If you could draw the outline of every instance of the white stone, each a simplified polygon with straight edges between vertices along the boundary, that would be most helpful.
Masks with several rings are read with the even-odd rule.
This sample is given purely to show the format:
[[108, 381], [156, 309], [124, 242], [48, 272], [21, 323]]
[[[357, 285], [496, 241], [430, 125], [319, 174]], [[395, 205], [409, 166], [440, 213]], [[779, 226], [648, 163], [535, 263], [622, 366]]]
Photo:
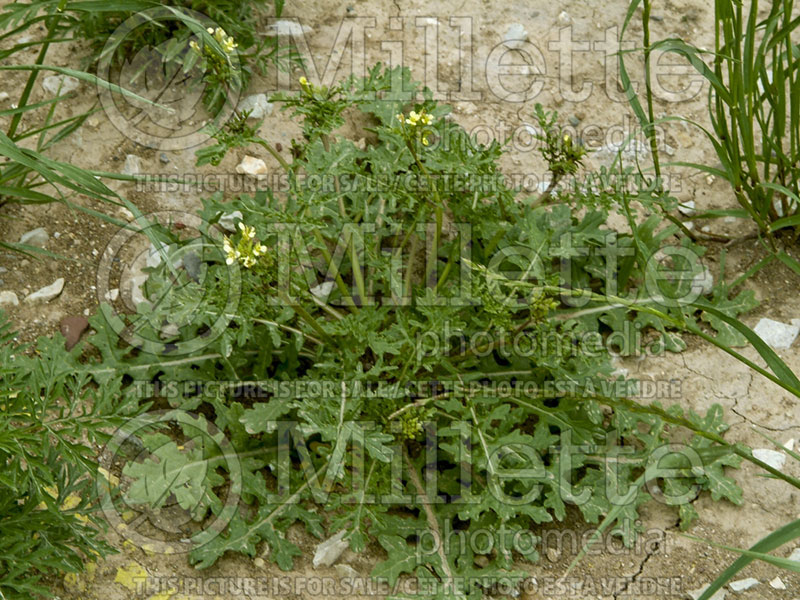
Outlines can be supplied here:
[[800, 332], [800, 325], [794, 324], [789, 325], [767, 318], [762, 318], [754, 328], [754, 332], [766, 342], [771, 347], [777, 349], [786, 349], [790, 347]]
[[114, 288], [109, 290], [104, 294], [104, 298], [109, 301], [111, 302], [116, 301], [119, 296], [120, 291], [118, 288]]
[[714, 277], [706, 266], [703, 271], [694, 276], [692, 283], [692, 291], [698, 291], [702, 295], [707, 295], [712, 293], [714, 284]]
[[159, 334], [162, 340], [173, 338], [179, 335], [180, 330], [177, 324], [171, 323], [166, 323], [165, 325], [161, 326]]
[[48, 302], [55, 298], [62, 292], [65, 282], [64, 278], [58, 278], [55, 282], [36, 291], [27, 296], [24, 301], [28, 303]]
[[570, 16], [565, 10], [559, 13], [557, 18], [557, 22], [560, 26], [564, 27], [569, 25], [573, 22]]
[[273, 104], [268, 101], [266, 94], [260, 93], [262, 94], [256, 94], [245, 97], [238, 105], [238, 110], [241, 112], [251, 111], [248, 118], [256, 120], [259, 120], [272, 113], [273, 109]]
[[78, 89], [80, 83], [78, 79], [72, 76], [60, 75], [51, 75], [43, 78], [42, 83], [43, 89], [53, 95], [62, 95]]
[[[703, 586], [703, 587], [693, 590], [688, 591], [687, 593], [693, 600], [697, 600], [709, 586]], [[727, 594], [726, 590], [723, 588], [721, 588], [711, 596], [710, 600], [723, 600]]]
[[334, 568], [338, 576], [342, 578], [349, 578], [353, 580], [361, 576], [354, 568], [349, 565], [345, 564], [336, 564]]
[[17, 295], [11, 291], [0, 291], [0, 306], [8, 306], [6, 305], [15, 306], [19, 306], [19, 301]]
[[796, 547], [798, 548], [795, 548], [788, 558], [788, 559], [796, 562], [800, 562], [800, 546]]
[[27, 232], [21, 236], [19, 241], [20, 243], [43, 248], [49, 239], [49, 235], [45, 229], [40, 227]]
[[326, 300], [333, 289], [334, 285], [334, 281], [326, 281], [310, 289], [310, 292], [319, 299]]
[[9, 94], [6, 92], [0, 92], [0, 102], [2, 102], [8, 99], [9, 98]]
[[337, 534], [322, 542], [317, 547], [313, 559], [313, 567], [317, 568], [321, 566], [329, 567], [337, 560], [348, 546], [348, 542], [343, 539], [347, 530], [340, 530]]
[[782, 452], [770, 449], [755, 449], [752, 451], [754, 457], [767, 464], [775, 469], [779, 470], [784, 466], [786, 459], [786, 455]]
[[[778, 217], [785, 217], [782, 200], [779, 198], [773, 198], [773, 206]], [[794, 213], [797, 207], [795, 199], [787, 199], [787, 205], [791, 213]]]
[[243, 174], [260, 179], [264, 178], [268, 173], [267, 166], [263, 160], [252, 156], [245, 156], [241, 163], [236, 166], [236, 173]]
[[122, 173], [126, 175], [138, 175], [141, 171], [141, 161], [139, 157], [129, 153], [126, 157]]
[[147, 301], [141, 288], [148, 278], [148, 274], [140, 274], [130, 277], [129, 282], [132, 303], [136, 306]]
[[280, 19], [269, 26], [266, 35], [274, 37], [295, 36], [299, 36], [313, 32], [312, 28], [301, 24], [293, 20]]
[[231, 232], [236, 232], [236, 221], [243, 221], [243, 214], [239, 210], [224, 214], [220, 218], [218, 222], [219, 226], [225, 230]]
[[523, 25], [519, 23], [515, 23], [510, 25], [504, 37], [503, 45], [511, 49], [517, 49], [522, 47], [527, 40], [528, 34]]
[[759, 580], [751, 577], [752, 578], [748, 578], [732, 582], [729, 585], [730, 589], [735, 592], [740, 592], [748, 589], [760, 583]]
[[693, 216], [696, 212], [696, 206], [694, 200], [689, 200], [678, 204], [678, 209], [683, 215], [688, 216]]
[[782, 445], [790, 452], [794, 451], [795, 440], [792, 438]]
[[780, 577], [775, 578], [769, 582], [769, 584], [773, 589], [782, 590], [786, 590], [786, 586], [783, 582]]

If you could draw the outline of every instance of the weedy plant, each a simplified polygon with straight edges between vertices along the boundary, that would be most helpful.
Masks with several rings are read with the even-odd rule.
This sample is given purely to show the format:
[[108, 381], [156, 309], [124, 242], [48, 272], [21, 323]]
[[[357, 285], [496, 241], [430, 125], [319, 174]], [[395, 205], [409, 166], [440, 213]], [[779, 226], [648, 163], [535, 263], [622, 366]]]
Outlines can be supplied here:
[[[0, 40], [7, 40], [43, 22], [46, 32], [43, 39], [16, 44], [0, 52], [0, 58], [7, 62], [33, 47], [39, 49], [33, 64], [0, 64], [0, 71], [7, 72], [19, 71], [29, 73], [14, 107], [0, 111], [0, 115], [10, 120], [6, 132], [0, 132], [0, 155], [6, 159], [0, 166], [0, 209], [10, 204], [37, 204], [61, 201], [72, 209], [100, 218], [119, 226], [124, 224], [103, 213], [72, 202], [71, 198], [78, 194], [106, 202], [120, 204], [120, 199], [96, 177], [102, 175], [125, 179], [130, 177], [93, 171], [48, 158], [48, 150], [75, 132], [97, 108], [66, 118], [57, 118], [57, 108], [71, 95], [58, 93], [55, 97], [32, 103], [31, 98], [35, 85], [44, 76], [55, 73], [76, 78], [90, 84], [102, 87], [146, 103], [153, 103], [84, 71], [48, 65], [46, 61], [51, 44], [63, 42], [65, 15], [56, 10], [60, 5], [54, 3], [50, 11], [40, 14], [28, 5], [14, 5], [21, 12], [15, 12], [10, 5], [6, 7], [9, 11], [0, 15]], [[0, 246], [29, 253], [50, 254], [39, 248], [0, 239]]]
[[110, 377], [103, 386], [95, 386], [93, 375], [87, 372], [89, 365], [80, 360], [77, 352], [66, 352], [63, 337], [42, 338], [34, 348], [17, 344], [4, 315], [0, 313], [0, 482], [0, 596], [9, 600], [50, 596], [48, 576], [82, 571], [86, 563], [114, 551], [99, 535], [103, 522], [97, 515], [95, 478], [99, 476], [95, 460], [96, 445], [105, 443], [109, 432], [120, 426], [125, 418], [141, 408], [137, 399], [123, 400], [122, 377]]
[[[645, 109], [634, 91], [625, 64], [626, 52], [620, 51], [619, 60], [621, 80], [635, 114], [650, 140], [656, 182], [662, 177], [655, 131], [657, 123], [673, 120], [685, 121], [703, 131], [713, 147], [719, 162], [718, 166], [700, 163], [676, 162], [671, 166], [688, 166], [724, 179], [730, 184], [740, 209], [709, 211], [697, 217], [732, 216], [752, 219], [771, 254], [768, 261], [778, 259], [800, 275], [800, 263], [779, 248], [775, 234], [782, 234], [786, 243], [796, 243], [800, 221], [798, 193], [798, 165], [800, 161], [800, 97], [797, 92], [800, 81], [798, 46], [791, 41], [800, 22], [794, 13], [792, 0], [770, 3], [768, 11], [764, 14], [758, 1], [745, 4], [729, 0], [714, 0], [715, 33], [714, 52], [706, 52], [680, 39], [673, 38], [650, 41], [650, 0], [632, 0], [620, 36], [624, 36], [637, 8], [642, 7], [643, 44], [645, 87]], [[680, 116], [670, 116], [659, 121], [654, 118], [650, 65], [653, 52], [673, 53], [685, 58], [709, 84], [709, 103], [710, 129]]]
[[[241, 503], [225, 529], [207, 528], [190, 533], [192, 562], [204, 569], [229, 551], [266, 556], [287, 570], [301, 551], [285, 534], [297, 522], [318, 538], [338, 532], [356, 553], [375, 540], [389, 556], [371, 574], [393, 582], [406, 575], [416, 576], [435, 598], [479, 598], [502, 581], [524, 576], [514, 561], [538, 558], [538, 546], [513, 546], [509, 532], [534, 532], [541, 523], [564, 519], [572, 503], [590, 523], [632, 545], [637, 536], [637, 512], [655, 481], [686, 527], [697, 517], [689, 501], [702, 489], [738, 504], [741, 492], [724, 470], [741, 460], [721, 436], [726, 428], [719, 405], [700, 415], [658, 405], [650, 413], [628, 397], [637, 386], [614, 374], [606, 348], [588, 349], [586, 339], [603, 340], [603, 333], [652, 329], [652, 352], [681, 348], [675, 329], [719, 313], [714, 304], [729, 296], [721, 287], [703, 311], [683, 305], [701, 294], [695, 281], [700, 268], [687, 242], [672, 254], [671, 277], [662, 276], [656, 254], [665, 250], [667, 234], [656, 233], [652, 218], [628, 236], [604, 228], [606, 208], [571, 207], [571, 191], [560, 191], [556, 203], [517, 198], [497, 170], [500, 144], [479, 145], [401, 67], [386, 71], [379, 64], [365, 77], [323, 89], [303, 79], [297, 96], [281, 96], [286, 109], [303, 118], [303, 138], [293, 141], [291, 163], [240, 118], [217, 137], [218, 145], [199, 153], [199, 161], [217, 162], [231, 147], [258, 144], [286, 168], [287, 194], [266, 190], [225, 201], [220, 193], [204, 201], [202, 216], [211, 238], [222, 215], [240, 211], [235, 232], [219, 238], [219, 255], [206, 261], [210, 279], [181, 286], [172, 302], [140, 306], [139, 335], [162, 342], [165, 356], [184, 343], [208, 335], [227, 300], [225, 284], [232, 269], [241, 275], [241, 300], [226, 329], [215, 339], [207, 338], [202, 353], [171, 361], [124, 346], [105, 346], [104, 359], [117, 371], [148, 382], [153, 392], [142, 395], [177, 409], [197, 411], [227, 437], [241, 461]], [[168, 496], [204, 499], [192, 514], [200, 525], [222, 512], [221, 495], [236, 486], [233, 470], [215, 467], [211, 478], [191, 469], [198, 459], [180, 441], [159, 438], [162, 451], [120, 474], [129, 479], [128, 502], [161, 504]], [[174, 318], [181, 297], [207, 296], [208, 310], [166, 334], [158, 328]], [[448, 531], [482, 530], [494, 541], [489, 549], [442, 544]], [[576, 170], [581, 156], [553, 137], [551, 169]], [[347, 109], [363, 127], [363, 147], [336, 132]], [[694, 431], [681, 453], [663, 452], [672, 435], [670, 422]], [[147, 292], [161, 298], [173, 283], [169, 274], [155, 271]], [[627, 354], [642, 351], [643, 340], [621, 336]], [[187, 472], [173, 484], [162, 477], [168, 456], [170, 472]], [[625, 186], [611, 194], [631, 212]]]
[[[127, 0], [119, 2], [71, 2], [64, 0], [35, 0], [28, 3], [15, 2], [5, 7], [5, 19], [14, 24], [36, 23], [44, 15], [58, 15], [60, 41], [84, 40], [90, 43], [92, 52], [84, 65], [87, 69], [101, 61], [108, 61], [110, 67], [123, 74], [122, 87], [142, 86], [143, 74], [148, 69], [160, 70], [169, 77], [171, 86], [179, 83], [182, 76], [199, 62], [206, 62], [203, 93], [203, 100], [209, 111], [218, 112], [229, 97], [231, 88], [237, 91], [247, 87], [254, 70], [265, 74], [272, 64], [285, 68], [300, 61], [296, 52], [280, 44], [277, 36], [262, 35], [257, 31], [260, 19], [267, 14], [266, 3], [241, 0], [188, 0], [167, 4], [142, 0]], [[276, 0], [272, 3], [275, 17], [281, 17], [285, 0]], [[188, 51], [188, 43], [194, 37], [201, 38], [200, 47], [197, 52]], [[214, 39], [217, 28], [224, 32], [220, 39]], [[233, 41], [227, 47], [224, 42], [229, 39]], [[228, 59], [235, 52], [235, 60]]]

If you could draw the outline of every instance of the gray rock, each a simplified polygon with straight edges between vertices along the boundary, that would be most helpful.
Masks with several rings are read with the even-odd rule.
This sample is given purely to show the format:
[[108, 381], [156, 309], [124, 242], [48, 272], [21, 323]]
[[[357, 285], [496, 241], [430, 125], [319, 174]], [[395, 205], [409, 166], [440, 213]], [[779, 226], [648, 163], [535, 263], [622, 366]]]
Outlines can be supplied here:
[[[773, 201], [773, 207], [778, 217], [782, 217], [786, 216], [784, 213], [782, 200], [779, 198], [775, 198]], [[797, 207], [797, 202], [793, 199], [787, 199], [787, 206], [790, 212], [790, 213], [794, 213]]]
[[328, 567], [334, 564], [349, 545], [347, 541], [343, 540], [347, 530], [340, 530], [337, 534], [322, 542], [316, 548], [312, 563], [315, 569], [321, 566]]
[[528, 34], [523, 25], [519, 23], [512, 23], [509, 27], [504, 37], [503, 44], [510, 49], [517, 49], [522, 47], [527, 40]]
[[65, 75], [50, 75], [42, 79], [42, 86], [44, 90], [53, 95], [65, 94], [78, 89], [80, 83], [78, 79], [74, 77]]
[[273, 104], [268, 101], [266, 94], [261, 93], [245, 97], [238, 105], [238, 110], [241, 112], [251, 111], [248, 118], [256, 120], [259, 120], [272, 113], [273, 109]]
[[229, 232], [236, 232], [236, 221], [241, 221], [243, 218], [243, 214], [238, 210], [230, 213], [226, 213], [220, 218], [218, 223], [220, 227]]
[[714, 279], [709, 269], [704, 267], [703, 271], [694, 276], [692, 283], [692, 291], [698, 291], [702, 295], [707, 295], [712, 293], [714, 285]]
[[693, 216], [696, 212], [696, 206], [694, 200], [689, 200], [678, 204], [678, 209], [683, 215], [688, 216]]
[[280, 37], [297, 36], [313, 32], [312, 28], [301, 24], [293, 20], [281, 19], [270, 25], [265, 33], [267, 36], [276, 37]]
[[21, 236], [19, 241], [20, 243], [43, 248], [49, 239], [49, 235], [45, 229], [40, 227], [27, 232]]
[[786, 586], [779, 576], [778, 576], [769, 582], [770, 587], [777, 590], [786, 590]]
[[36, 291], [28, 295], [24, 300], [27, 303], [33, 303], [48, 302], [57, 297], [62, 292], [65, 282], [64, 278], [58, 278], [55, 282]]
[[170, 161], [169, 157], [165, 154], [167, 153], [162, 152], [159, 156], [159, 159], [162, 164], [168, 164]]
[[760, 583], [758, 579], [750, 577], [748, 578], [732, 582], [728, 584], [730, 589], [735, 592], [740, 592], [751, 588]]
[[126, 175], [137, 175], [141, 173], [141, 159], [137, 156], [129, 153], [126, 157], [122, 173]]
[[754, 457], [763, 462], [778, 470], [782, 469], [786, 460], [786, 455], [782, 452], [771, 449], [754, 449], [752, 453]]
[[147, 274], [137, 274], [130, 277], [127, 282], [130, 292], [131, 300], [134, 306], [138, 306], [138, 305], [148, 301], [144, 294], [142, 287], [148, 278]]
[[19, 301], [17, 295], [11, 291], [0, 291], [0, 306], [19, 306]]
[[199, 256], [193, 252], [187, 252], [183, 258], [183, 266], [187, 273], [193, 280], [198, 281], [201, 271], [202, 262]]
[[754, 328], [754, 332], [766, 342], [770, 346], [775, 349], [788, 349], [797, 337], [800, 332], [800, 325], [794, 323], [789, 325], [763, 317]]
[[262, 159], [252, 156], [246, 155], [235, 169], [237, 173], [247, 175], [259, 179], [265, 178], [269, 172], [265, 163]]
[[334, 568], [338, 576], [342, 578], [347, 578], [354, 579], [360, 577], [360, 574], [353, 568], [349, 565], [345, 564], [336, 564]]

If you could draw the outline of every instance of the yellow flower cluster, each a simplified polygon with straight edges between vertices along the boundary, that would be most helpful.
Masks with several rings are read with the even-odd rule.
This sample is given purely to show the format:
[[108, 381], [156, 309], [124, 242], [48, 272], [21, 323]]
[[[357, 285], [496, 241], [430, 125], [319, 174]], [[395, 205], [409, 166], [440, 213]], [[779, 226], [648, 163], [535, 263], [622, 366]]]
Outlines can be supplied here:
[[425, 125], [429, 125], [432, 121], [432, 117], [428, 114], [425, 113], [424, 109], [418, 113], [415, 111], [410, 111], [408, 119], [403, 117], [405, 116], [401, 113], [396, 116], [401, 122], [405, 121], [405, 124], [415, 127], [419, 124]]
[[255, 238], [255, 229], [251, 226], [246, 225], [240, 221], [239, 228], [241, 234], [241, 238], [237, 246], [234, 246], [229, 238], [225, 236], [223, 242], [223, 247], [226, 253], [226, 264], [230, 265], [235, 262], [239, 262], [246, 268], [250, 268], [254, 266], [259, 258], [265, 255], [267, 251], [267, 247], [259, 242]]
[[[222, 28], [218, 27], [216, 29], [209, 27], [206, 31], [211, 35], [213, 35], [215, 39], [223, 49], [226, 54], [230, 55], [238, 45], [230, 35], [229, 37]], [[200, 47], [196, 41], [192, 40], [189, 45], [192, 49], [199, 53], [200, 51]]]
[[407, 118], [403, 113], [398, 113], [396, 116], [401, 125], [407, 125], [415, 133], [416, 137], [419, 137], [423, 145], [427, 146], [429, 143], [427, 136], [429, 132], [424, 129], [432, 123], [432, 116], [426, 113], [424, 109], [419, 112], [411, 110]]

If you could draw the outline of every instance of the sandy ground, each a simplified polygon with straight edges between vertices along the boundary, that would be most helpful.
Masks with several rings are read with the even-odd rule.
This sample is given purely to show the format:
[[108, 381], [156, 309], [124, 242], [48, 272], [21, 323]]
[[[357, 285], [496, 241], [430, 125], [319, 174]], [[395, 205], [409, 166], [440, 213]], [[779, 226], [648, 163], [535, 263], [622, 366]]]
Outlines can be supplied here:
[[[454, 118], [468, 130], [498, 138], [516, 131], [521, 135], [503, 160], [504, 172], [517, 175], [533, 195], [544, 169], [538, 153], [526, 148], [523, 124], [532, 123], [534, 102], [559, 110], [565, 122], [568, 118], [588, 144], [616, 143], [632, 131], [633, 116], [614, 85], [616, 37], [628, 5], [619, 1], [544, 3], [450, 0], [444, 2], [353, 0], [351, 5], [290, 0], [285, 13], [313, 29], [305, 38], [318, 70], [307, 73], [311, 81], [330, 80], [380, 61], [405, 64], [439, 96], [454, 105]], [[681, 598], [712, 580], [736, 555], [683, 537], [677, 530], [675, 513], [654, 502], [643, 510], [644, 528], [660, 533], [660, 543], [619, 553], [610, 549], [584, 559], [570, 575], [571, 581], [594, 582], [597, 589], [571, 593], [548, 591], [546, 584], [564, 573], [575, 552], [553, 553], [536, 565], [522, 565], [538, 583], [521, 593], [524, 599], [564, 596], [578, 598]], [[54, 332], [63, 316], [93, 312], [98, 304], [97, 263], [116, 228], [56, 205], [6, 208], [0, 220], [0, 238], [15, 241], [26, 231], [43, 225], [51, 236], [46, 248], [67, 260], [27, 259], [0, 251], [0, 290], [13, 290], [21, 297], [63, 276], [67, 283], [61, 296], [44, 307], [23, 304], [8, 311], [23, 340]], [[757, 428], [781, 441], [800, 440], [800, 402], [722, 353], [692, 339], [686, 352], [623, 362], [632, 377], [681, 380], [680, 405], [702, 412], [715, 402], [722, 404], [731, 427], [726, 439], [769, 448]], [[181, 594], [153, 594], [125, 587], [126, 574], [146, 572], [151, 577], [338, 577], [335, 568], [312, 570], [311, 559], [315, 542], [298, 530], [291, 533], [305, 551], [292, 573], [283, 573], [270, 563], [231, 555], [200, 575], [181, 556], [150, 556], [110, 535], [123, 552], [104, 561], [88, 574], [54, 583], [54, 592], [64, 599], [182, 598]], [[749, 465], [731, 473], [746, 492], [740, 508], [702, 496], [693, 503], [701, 517], [689, 534], [744, 548], [779, 526], [800, 517], [800, 492], [761, 476]], [[167, 164], [159, 152], [139, 145], [122, 135], [101, 111], [78, 132], [53, 149], [50, 156], [93, 169], [120, 173], [127, 154], [139, 155], [145, 174], [233, 173], [246, 150], [231, 151], [219, 167], [195, 168], [192, 149], [166, 151]], [[762, 304], [743, 320], [752, 327], [762, 315], [785, 322], [800, 316], [796, 277], [777, 265], [745, 282]], [[711, 8], [705, 3], [686, 0], [656, 4], [653, 37], [679, 36], [699, 45], [712, 45]], [[657, 116], [668, 112], [706, 123], [706, 87], [698, 87], [689, 75], [668, 74], [666, 67], [658, 85]], [[733, 207], [733, 200], [726, 183], [676, 168], [671, 185], [678, 200], [695, 200], [698, 209]], [[144, 212], [167, 209], [191, 213], [199, 207], [203, 190], [141, 191], [131, 183], [109, 182], [110, 186], [133, 201]], [[747, 568], [739, 578], [756, 577], [758, 586], [727, 596], [749, 599], [791, 599], [800, 597], [800, 578], [758, 563]], [[663, 128], [663, 160], [714, 161], [708, 142], [686, 125], [674, 124]], [[746, 271], [761, 255], [751, 239], [727, 248], [727, 277]], [[286, 147], [299, 130], [277, 109], [264, 122], [261, 135]], [[384, 554], [375, 543], [358, 557], [347, 550], [341, 560], [364, 577]], [[94, 105], [94, 89], [84, 83], [72, 101], [58, 105], [59, 116], [64, 118]], [[512, 53], [500, 43], [513, 22], [525, 27], [529, 43]], [[77, 66], [86, 49], [62, 46], [49, 57], [56, 65]], [[716, 233], [747, 234], [749, 224], [719, 220], [695, 223]], [[318, 597], [314, 590], [295, 588], [291, 594], [210, 594], [201, 598]], [[281, 83], [274, 73], [253, 82], [248, 93], [271, 92]], [[13, 96], [25, 79], [21, 73], [4, 74], [0, 88]], [[624, 590], [608, 595], [599, 586], [602, 578], [629, 578]], [[346, 45], [345, 16], [355, 17], [356, 53]], [[799, 373], [800, 359], [795, 346], [778, 354]], [[717, 274], [721, 247], [711, 244], [707, 258], [708, 267]], [[589, 527], [576, 518], [560, 526], [578, 534]], [[648, 592], [646, 582], [672, 582], [669, 591]], [[787, 589], [777, 590], [768, 583], [779, 574]], [[632, 24], [629, 38], [638, 42], [642, 27]], [[540, 88], [535, 96], [523, 98], [531, 81]], [[785, 470], [800, 477], [800, 465], [789, 464]], [[38, 84], [34, 100], [45, 97]], [[638, 74], [635, 58], [630, 70]], [[272, 170], [276, 164], [262, 156]], [[754, 352], [744, 353], [760, 363]]]

